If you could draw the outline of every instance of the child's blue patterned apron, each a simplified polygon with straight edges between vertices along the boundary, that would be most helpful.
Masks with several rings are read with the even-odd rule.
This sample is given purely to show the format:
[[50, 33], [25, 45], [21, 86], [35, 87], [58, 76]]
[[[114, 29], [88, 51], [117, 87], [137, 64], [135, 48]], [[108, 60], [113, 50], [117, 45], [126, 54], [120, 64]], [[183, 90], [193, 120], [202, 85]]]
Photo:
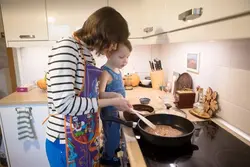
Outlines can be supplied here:
[[[89, 114], [76, 116], [65, 116], [65, 129], [66, 147], [67, 161], [68, 167], [95, 167], [99, 166], [99, 156], [100, 158], [99, 149], [99, 138], [100, 134], [99, 129], [99, 112], [94, 113], [94, 108]], [[83, 97], [96, 98], [98, 97], [98, 79], [102, 71], [94, 66], [89, 64], [85, 60], [85, 74], [83, 88], [79, 95], [79, 96]]]

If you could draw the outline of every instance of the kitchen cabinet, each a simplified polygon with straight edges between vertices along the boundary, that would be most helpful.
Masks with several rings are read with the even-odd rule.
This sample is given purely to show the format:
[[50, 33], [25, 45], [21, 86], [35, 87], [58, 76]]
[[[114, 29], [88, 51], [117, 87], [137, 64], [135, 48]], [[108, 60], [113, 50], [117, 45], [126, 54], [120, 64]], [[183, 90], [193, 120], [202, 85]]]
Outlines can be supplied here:
[[[222, 18], [233, 15], [239, 14], [243, 12], [250, 11], [250, 0], [187, 0], [183, 1], [179, 0], [157, 0], [155, 1], [149, 0], [76, 0], [72, 1], [66, 0], [1, 0], [1, 5], [5, 35], [8, 47], [44, 46], [49, 45], [64, 36], [70, 36], [76, 30], [82, 27], [85, 21], [91, 13], [104, 6], [110, 6], [116, 9], [127, 20], [130, 32], [129, 38], [133, 44], [158, 44], [170, 41], [186, 41], [185, 39], [181, 40], [179, 39], [179, 35], [190, 31], [184, 30], [167, 35], [163, 35], [144, 39], [145, 37], [186, 27]], [[191, 21], [182, 21], [178, 19], [178, 15], [192, 8], [203, 8], [203, 14], [198, 18]], [[212, 28], [206, 28], [204, 29], [214, 30], [219, 33], [223, 29], [229, 29], [225, 31], [230, 35], [226, 38], [226, 32], [221, 39], [232, 39], [237, 37], [244, 37], [245, 33], [232, 31], [232, 29], [239, 29], [244, 25], [233, 25], [233, 28], [223, 27], [219, 27], [220, 30], [216, 30]], [[209, 38], [208, 33], [203, 33], [193, 32], [198, 28], [191, 28], [190, 30], [196, 35], [201, 37], [195, 37], [194, 40], [208, 40], [214, 39], [214, 38]], [[242, 22], [242, 18], [237, 18], [239, 21], [232, 21], [247, 24]], [[204, 25], [200, 30], [207, 26], [211, 27], [211, 25]], [[222, 24], [216, 23], [216, 25], [227, 25], [223, 23]], [[237, 34], [229, 34], [230, 31]], [[174, 36], [178, 36], [178, 39], [176, 37], [172, 38]], [[216, 33], [211, 35], [215, 36]]]
[[[144, 34], [144, 36], [152, 35], [163, 32], [171, 31], [177, 29], [186, 27], [202, 23], [238, 14], [245, 12], [250, 11], [250, 0], [238, 0], [240, 1], [232, 0], [188, 0], [184, 1], [178, 0], [158, 0], [156, 1], [144, 0], [143, 9], [143, 14], [144, 20], [143, 18], [144, 24], [143, 22], [144, 27], [149, 27], [153, 28], [152, 32]], [[191, 21], [183, 21], [178, 19], [178, 15], [188, 10], [194, 8], [203, 8], [203, 12], [202, 16], [198, 18]]]
[[107, 0], [76, 0], [72, 1], [66, 0], [46, 0], [47, 16], [48, 24], [49, 36], [49, 40], [57, 40], [62, 37], [65, 36], [70, 36], [76, 30], [77, 30], [82, 27], [85, 21], [93, 12], [102, 7], [107, 6]]
[[[165, 19], [164, 16], [162, 21], [163, 27], [165, 27], [168, 31], [193, 25], [222, 18], [233, 15], [239, 14], [243, 12], [250, 11], [250, 1], [248, 0], [187, 0], [183, 1], [179, 0], [170, 0], [166, 1], [167, 5], [166, 6]], [[203, 12], [202, 16], [198, 18], [191, 21], [184, 21], [178, 20], [178, 15], [188, 10], [194, 8], [203, 8]]]
[[[123, 17], [127, 20], [129, 26], [130, 32], [130, 37], [141, 37], [144, 35], [143, 28], [143, 22], [138, 23], [138, 20], [142, 21], [142, 18], [143, 0], [139, 0], [135, 1], [131, 0], [126, 1], [118, 0], [109, 0], [109, 3], [107, 3], [107, 0], [94, 0], [96, 1], [88, 0], [76, 0], [72, 5], [72, 2], [67, 0], [46, 0], [47, 10], [48, 25], [49, 33], [49, 40], [56, 40], [63, 36], [67, 36], [72, 34], [72, 32], [82, 27], [83, 23], [88, 17], [91, 14], [95, 11], [100, 8], [108, 5], [114, 8], [121, 13]], [[67, 8], [70, 4], [71, 8]]]
[[159, 33], [164, 32], [168, 30], [167, 27], [170, 24], [166, 18], [167, 17], [168, 1], [164, 0], [159, 0], [155, 1], [149, 0], [144, 0], [143, 7], [143, 24], [142, 22], [144, 28], [152, 28], [152, 31], [150, 32], [144, 32], [144, 36], [153, 35]]
[[6, 40], [7, 42], [12, 41], [31, 41], [48, 40], [48, 36], [47, 25], [46, 15], [45, 0], [1, 0], [1, 7], [4, 27]]
[[[45, 142], [46, 138], [45, 133], [45, 126], [42, 125], [43, 120], [48, 116], [48, 111], [46, 103], [45, 105], [28, 105], [6, 106], [0, 106], [1, 116], [1, 127], [4, 138], [6, 148], [8, 157], [7, 157], [9, 164], [8, 166], [15, 167], [49, 167], [48, 161], [46, 156], [45, 147]], [[30, 106], [33, 110], [31, 111], [33, 118], [32, 118], [35, 132], [38, 139], [32, 140], [18, 140], [17, 121], [17, 115], [16, 108], [25, 108]]]
[[[153, 27], [153, 31], [146, 34], [148, 36], [163, 32], [168, 32], [174, 30], [207, 22], [239, 14], [245, 12], [250, 12], [250, 0], [219, 0], [221, 1], [213, 0], [189, 0], [183, 1], [177, 0], [166, 0], [168, 1], [161, 0], [155, 1], [145, 0], [144, 9], [146, 17], [145, 16], [144, 23], [145, 27]], [[153, 40], [153, 43], [182, 42], [199, 41], [210, 40], [231, 39], [248, 38], [250, 35], [249, 30], [250, 26], [249, 17], [245, 16], [219, 22], [177, 31], [175, 32], [169, 33], [162, 35], [156, 37], [162, 40]], [[203, 14], [198, 18], [191, 21], [182, 21], [178, 19], [178, 15], [190, 9], [203, 7], [203, 8]], [[153, 38], [153, 37], [144, 39], [147, 40]]]
[[220, 40], [233, 39], [237, 39], [250, 38], [250, 30], [249, 32], [250, 26], [250, 15], [242, 17], [219, 22], [218, 23], [210, 24], [203, 26], [196, 27], [179, 31], [167, 34], [167, 39], [169, 43], [182, 42], [205, 41]]
[[109, 0], [109, 4], [108, 5], [112, 7], [118, 11], [126, 20], [128, 23], [130, 34], [129, 38], [136, 38], [144, 36], [146, 34], [143, 32], [144, 24], [144, 13], [147, 11], [143, 11], [144, 5], [144, 0]]
[[[165, 43], [169, 40], [165, 37], [161, 36], [157, 37], [161, 40], [148, 38], [141, 40], [136, 40], [132, 38], [138, 37], [145, 37], [156, 34], [190, 26], [234, 15], [249, 11], [250, 11], [250, 0], [238, 0], [240, 1], [232, 0], [189, 0], [183, 1], [177, 0], [159, 0], [155, 1], [149, 0], [140, 0], [136, 1], [128, 0], [130, 1], [109, 0], [109, 6], [113, 7], [121, 13], [127, 21], [129, 26], [130, 32], [131, 33], [130, 37], [135, 43], [144, 44]], [[194, 8], [203, 8], [203, 12], [202, 16], [198, 18], [191, 21], [183, 21], [178, 19], [179, 14]], [[145, 28], [149, 30], [148, 32], [144, 32]], [[207, 36], [200, 39], [208, 39]], [[225, 30], [228, 27], [224, 27]], [[201, 36], [205, 33], [201, 33], [203, 34], [200, 34]], [[231, 36], [227, 37], [231, 39]]]

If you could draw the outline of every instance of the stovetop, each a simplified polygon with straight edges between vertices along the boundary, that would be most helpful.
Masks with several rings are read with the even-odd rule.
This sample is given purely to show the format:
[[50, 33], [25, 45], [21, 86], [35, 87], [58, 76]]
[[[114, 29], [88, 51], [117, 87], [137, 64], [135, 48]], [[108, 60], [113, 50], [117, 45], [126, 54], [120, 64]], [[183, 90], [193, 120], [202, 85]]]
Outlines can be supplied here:
[[195, 131], [191, 140], [190, 143], [184, 146], [176, 148], [164, 147], [158, 147], [151, 144], [146, 141], [142, 138], [140, 138], [138, 131], [134, 130], [135, 134], [144, 157], [146, 163], [148, 167], [250, 167], [250, 147], [234, 136], [213, 122], [211, 121], [205, 121], [201, 122], [195, 122], [195, 125], [198, 130]]

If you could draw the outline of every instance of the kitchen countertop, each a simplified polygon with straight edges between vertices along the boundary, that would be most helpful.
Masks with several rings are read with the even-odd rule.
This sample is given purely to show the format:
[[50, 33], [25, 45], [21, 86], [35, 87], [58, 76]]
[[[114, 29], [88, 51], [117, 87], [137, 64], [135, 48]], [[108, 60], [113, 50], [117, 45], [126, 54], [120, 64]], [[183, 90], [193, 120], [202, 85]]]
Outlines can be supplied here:
[[[131, 90], [126, 91], [127, 97], [129, 101], [133, 104], [139, 104], [139, 98], [143, 97], [147, 97], [151, 99], [150, 104], [154, 108], [156, 113], [176, 114], [177, 115], [180, 113], [173, 110], [174, 109], [167, 110], [161, 97], [167, 97], [167, 99], [170, 99], [169, 103], [172, 104], [173, 98], [172, 94], [163, 92], [159, 90], [156, 90], [149, 88], [138, 87]], [[39, 88], [35, 88], [30, 91], [22, 93], [18, 92], [13, 93], [6, 97], [0, 100], [0, 106], [11, 105], [34, 104], [47, 104], [47, 93]], [[122, 126], [123, 135], [125, 140], [126, 144], [127, 151], [131, 167], [146, 167], [146, 165], [142, 154], [137, 141], [135, 137], [132, 129], [124, 126]], [[221, 123], [220, 118], [213, 118], [212, 121], [213, 121], [225, 129], [238, 138], [242, 141], [250, 146], [250, 142], [242, 137], [226, 126]], [[188, 108], [183, 110], [187, 115], [187, 119], [194, 121], [203, 121], [203, 119], [200, 119], [192, 115], [188, 112]]]
[[[140, 104], [139, 99], [139, 98], [143, 97], [147, 97], [151, 99], [150, 103], [149, 105], [153, 107], [155, 109], [155, 113], [160, 113], [173, 114], [177, 115], [180, 113], [171, 109], [167, 110], [162, 99], [160, 98], [165, 97], [166, 97], [171, 100], [168, 102], [173, 105], [172, 100], [173, 102], [173, 97], [171, 93], [166, 94], [165, 92], [158, 90], [148, 88], [144, 88], [138, 87], [132, 90], [128, 91], [126, 91], [126, 96], [131, 103], [134, 104]], [[140, 149], [137, 141], [135, 138], [134, 133], [132, 129], [125, 126], [122, 126], [122, 130], [124, 138], [126, 143], [127, 153], [129, 158], [130, 164], [133, 167], [146, 167], [146, 166], [142, 153]], [[188, 119], [192, 121], [202, 121], [202, 119], [200, 119], [192, 115], [187, 111], [189, 110], [183, 110], [187, 115], [187, 119]]]
[[0, 100], [0, 106], [7, 105], [14, 105], [19, 104], [17, 105], [28, 104], [46, 104], [47, 102], [47, 95], [46, 91], [42, 90], [39, 88], [35, 88], [27, 92], [15, 92], [4, 98]]
[[[151, 99], [150, 104], [153, 108], [154, 107], [156, 113], [160, 113], [173, 114], [178, 115], [179, 113], [172, 109], [167, 110], [164, 104], [164, 101], [160, 98], [164, 97], [171, 100], [167, 101], [173, 106], [174, 106], [172, 102], [173, 98], [172, 94], [163, 92], [159, 90], [157, 90], [145, 88], [137, 87], [139, 88], [135, 88], [131, 91], [126, 91], [126, 95], [129, 100], [132, 104], [139, 104], [139, 98], [143, 97], [147, 97]], [[137, 140], [135, 138], [134, 133], [132, 129], [125, 126], [122, 126], [122, 130], [124, 138], [126, 143], [127, 153], [129, 158], [130, 164], [131, 167], [146, 167], [146, 163], [145, 162], [140, 148], [139, 147]], [[245, 143], [250, 146], [250, 142], [223, 124], [220, 118], [212, 118], [211, 120], [226, 130], [239, 139]], [[187, 118], [191, 121], [204, 121], [204, 119], [200, 119], [196, 117], [189, 113], [189, 109], [184, 109], [181, 111], [183, 111], [187, 114]]]

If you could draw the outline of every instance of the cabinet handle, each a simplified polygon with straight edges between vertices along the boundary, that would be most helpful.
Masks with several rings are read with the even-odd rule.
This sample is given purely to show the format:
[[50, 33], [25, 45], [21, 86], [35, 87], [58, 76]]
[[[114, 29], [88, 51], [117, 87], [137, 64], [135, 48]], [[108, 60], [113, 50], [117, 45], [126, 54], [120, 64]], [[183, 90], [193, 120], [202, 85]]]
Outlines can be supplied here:
[[31, 39], [35, 38], [35, 35], [20, 35], [19, 37], [22, 39]]
[[195, 8], [188, 10], [180, 14], [179, 13], [178, 19], [184, 21], [193, 20], [199, 17], [203, 14], [203, 8]]
[[147, 27], [143, 29], [144, 32], [149, 33], [153, 31], [153, 27]]

